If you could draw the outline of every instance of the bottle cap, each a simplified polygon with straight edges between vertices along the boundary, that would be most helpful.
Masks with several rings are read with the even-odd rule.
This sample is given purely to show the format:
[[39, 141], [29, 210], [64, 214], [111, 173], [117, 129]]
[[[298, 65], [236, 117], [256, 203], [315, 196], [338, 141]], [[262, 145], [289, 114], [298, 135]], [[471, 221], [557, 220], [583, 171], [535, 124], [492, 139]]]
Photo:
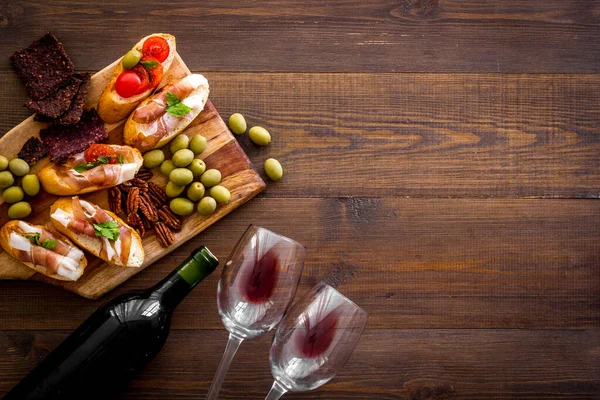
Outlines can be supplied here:
[[209, 249], [204, 246], [200, 246], [191, 253], [189, 258], [183, 263], [181, 268], [178, 271], [179, 275], [188, 283], [193, 286], [194, 286], [205, 277], [212, 273], [217, 267], [219, 262], [217, 258], [211, 253]]

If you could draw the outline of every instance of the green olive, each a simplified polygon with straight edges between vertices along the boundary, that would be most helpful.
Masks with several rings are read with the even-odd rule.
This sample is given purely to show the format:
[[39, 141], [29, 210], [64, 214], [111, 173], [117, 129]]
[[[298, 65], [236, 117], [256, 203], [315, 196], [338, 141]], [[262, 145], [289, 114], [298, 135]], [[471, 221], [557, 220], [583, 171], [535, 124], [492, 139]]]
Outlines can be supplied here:
[[131, 49], [131, 50], [127, 52], [124, 56], [122, 60], [122, 65], [124, 69], [130, 69], [137, 65], [140, 60], [142, 56], [141, 52], [135, 49]]
[[267, 175], [271, 180], [276, 181], [282, 178], [283, 174], [283, 169], [281, 165], [277, 160], [273, 158], [268, 158], [264, 163], [264, 170]]
[[194, 177], [191, 171], [185, 168], [175, 168], [169, 175], [169, 180], [175, 184], [184, 186], [192, 182]]
[[201, 175], [200, 180], [202, 184], [206, 187], [211, 187], [219, 184], [221, 180], [222, 177], [220, 171], [216, 169], [211, 169], [207, 170]]
[[8, 166], [9, 163], [7, 158], [3, 156], [0, 155], [0, 171], [1, 171], [5, 170]]
[[184, 185], [177, 185], [170, 181], [166, 184], [165, 190], [165, 194], [169, 197], [178, 197], [184, 191], [185, 187]]
[[194, 158], [194, 154], [191, 150], [187, 149], [181, 149], [179, 150], [173, 154], [172, 159], [173, 164], [178, 167], [186, 167], [191, 163]]
[[172, 161], [170, 160], [166, 160], [164, 161], [163, 161], [160, 167], [160, 170], [163, 175], [167, 176], [176, 168]]
[[198, 203], [197, 208], [198, 213], [205, 216], [211, 215], [215, 210], [217, 206], [216, 200], [211, 197], [207, 196], [207, 197], [202, 198], [200, 202]]
[[9, 168], [15, 176], [23, 176], [29, 173], [30, 168], [26, 161], [23, 160], [18, 158], [14, 158], [16, 159], [12, 159], [9, 163]]
[[24, 192], [22, 188], [17, 186], [12, 186], [6, 189], [3, 191], [2, 196], [5, 202], [10, 204], [18, 202], [24, 199]]
[[205, 172], [206, 168], [206, 166], [203, 160], [198, 159], [194, 159], [190, 165], [189, 164], [188, 168], [192, 173], [195, 177], [197, 177], [201, 175]]
[[205, 187], [199, 182], [194, 182], [188, 187], [187, 192], [187, 196], [190, 200], [195, 202], [198, 201], [204, 196], [205, 192]]
[[9, 171], [4, 171], [0, 172], [0, 189], [4, 189], [14, 184], [14, 179], [13, 174]]
[[189, 149], [196, 155], [198, 155], [202, 153], [205, 149], [207, 145], [207, 139], [203, 136], [199, 134], [198, 134], [193, 137], [192, 138], [189, 144]]
[[176, 214], [182, 216], [186, 216], [191, 214], [194, 210], [194, 203], [188, 199], [179, 197], [181, 198], [176, 198], [170, 201], [170, 209]]
[[183, 134], [178, 134], [170, 143], [170, 148], [171, 154], [174, 154], [179, 150], [183, 149], [187, 149], [189, 145], [189, 138], [187, 135]]
[[210, 190], [210, 196], [215, 199], [216, 202], [221, 205], [227, 204], [230, 201], [231, 197], [230, 191], [226, 188], [222, 186], [218, 185], [217, 186], [213, 186]]
[[9, 218], [14, 219], [21, 219], [26, 217], [32, 212], [30, 204], [24, 201], [21, 201], [11, 205], [8, 209], [8, 214]]
[[29, 174], [22, 178], [22, 187], [25, 193], [30, 196], [35, 196], [39, 193], [40, 189], [40, 183], [38, 177], [34, 174]]
[[264, 146], [268, 145], [271, 141], [271, 136], [267, 130], [259, 126], [254, 126], [249, 131], [249, 136], [252, 142], [258, 145]]
[[159, 149], [155, 149], [148, 152], [144, 154], [143, 158], [144, 160], [144, 166], [151, 169], [157, 167], [162, 164], [165, 158], [164, 152], [163, 151]]
[[228, 124], [231, 131], [236, 134], [240, 135], [245, 133], [247, 128], [247, 124], [242, 114], [238, 113], [233, 113], [230, 117], [228, 121]]

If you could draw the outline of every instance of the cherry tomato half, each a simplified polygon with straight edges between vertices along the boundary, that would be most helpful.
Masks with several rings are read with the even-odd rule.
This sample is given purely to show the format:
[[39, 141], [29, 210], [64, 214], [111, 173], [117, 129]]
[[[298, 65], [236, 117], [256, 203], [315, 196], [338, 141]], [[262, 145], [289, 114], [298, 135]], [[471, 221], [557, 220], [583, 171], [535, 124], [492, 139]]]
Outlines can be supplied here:
[[131, 69], [138, 75], [139, 79], [140, 77], [141, 83], [140, 88], [136, 94], [139, 94], [145, 91], [150, 88], [150, 77], [147, 69], [145, 68], [140, 64]]
[[93, 144], [84, 152], [85, 161], [89, 163], [96, 162], [99, 157], [109, 157], [111, 158], [109, 162], [110, 164], [114, 164], [118, 163], [118, 158], [116, 157], [116, 153], [114, 149], [110, 146], [105, 144]]
[[163, 38], [159, 36], [152, 36], [143, 43], [142, 50], [143, 55], [155, 57], [161, 63], [165, 61], [168, 57], [170, 52], [170, 48], [168, 42]]
[[134, 70], [130, 69], [122, 72], [118, 77], [115, 83], [115, 89], [118, 94], [122, 97], [127, 98], [131, 97], [137, 94], [142, 86], [142, 81], [140, 77]]
[[152, 68], [145, 66], [144, 67], [146, 70], [149, 77], [149, 86], [153, 88], [157, 87], [164, 75], [164, 71], [162, 65], [155, 57], [144, 55], [140, 61], [141, 65], [144, 65], [144, 62], [150, 62], [151, 64], [153, 61], [156, 65]]

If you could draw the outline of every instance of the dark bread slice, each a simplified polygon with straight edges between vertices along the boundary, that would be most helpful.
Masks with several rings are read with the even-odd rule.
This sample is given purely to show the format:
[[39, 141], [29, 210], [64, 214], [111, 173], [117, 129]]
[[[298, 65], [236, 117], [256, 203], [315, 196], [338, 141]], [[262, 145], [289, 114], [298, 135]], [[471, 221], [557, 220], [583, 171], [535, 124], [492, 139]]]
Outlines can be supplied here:
[[51, 32], [48, 33], [25, 49], [15, 52], [10, 59], [11, 63], [22, 80], [23, 80], [33, 99], [38, 100], [42, 99], [54, 92], [67, 83], [74, 71], [74, 67], [63, 46]]

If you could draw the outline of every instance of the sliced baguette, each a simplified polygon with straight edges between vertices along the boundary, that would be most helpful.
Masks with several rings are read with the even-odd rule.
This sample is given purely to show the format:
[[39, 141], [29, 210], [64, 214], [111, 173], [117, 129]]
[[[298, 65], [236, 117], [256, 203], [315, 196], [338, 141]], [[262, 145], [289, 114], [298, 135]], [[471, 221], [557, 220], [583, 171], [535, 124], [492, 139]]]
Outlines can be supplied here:
[[[52, 194], [59, 195], [75, 195], [93, 192], [103, 189], [118, 185], [124, 181], [120, 181], [115, 184], [100, 186], [91, 186], [78, 190], [71, 187], [63, 178], [59, 176], [59, 169], [61, 166], [54, 163], [51, 163], [46, 166], [38, 173], [38, 177], [45, 191]], [[116, 148], [129, 150], [135, 166], [135, 173], [137, 173], [143, 164], [143, 158], [139, 150], [128, 146], [109, 145]], [[103, 168], [100, 166], [96, 168]]]
[[130, 230], [132, 237], [132, 241], [129, 255], [126, 265], [117, 257], [110, 260], [101, 255], [103, 240], [99, 237], [90, 237], [73, 231], [61, 221], [55, 214], [59, 208], [68, 214], [73, 218], [72, 199], [70, 198], [60, 198], [51, 206], [50, 213], [50, 218], [55, 229], [69, 238], [78, 245], [92, 254], [102, 259], [110, 264], [128, 267], [140, 267], [143, 262], [145, 256], [141, 238], [137, 232], [111, 211], [103, 210], [120, 224], [124, 226]]
[[13, 220], [6, 223], [0, 230], [0, 244], [5, 251], [10, 255], [23, 263], [23, 264], [37, 272], [57, 280], [68, 281], [75, 281], [81, 277], [87, 265], [87, 260], [84, 254], [77, 269], [71, 272], [72, 276], [68, 277], [55, 273], [49, 272], [45, 267], [34, 264], [30, 262], [24, 262], [18, 259], [18, 254], [19, 250], [15, 249], [10, 243], [10, 233], [14, 231], [14, 228], [23, 223], [35, 229], [43, 230], [47, 230], [62, 241], [76, 248], [75, 244], [67, 238], [53, 230], [47, 228], [43, 226], [30, 224], [26, 222], [17, 220]]
[[[137, 105], [151, 94], [154, 89], [153, 87], [140, 94], [127, 98], [119, 96], [113, 87], [119, 75], [123, 72], [122, 62], [119, 62], [116, 67], [111, 79], [102, 94], [97, 107], [98, 114], [103, 121], [107, 123], [115, 123], [124, 119], [134, 110]], [[170, 49], [169, 55], [165, 61], [161, 63], [164, 71], [164, 76], [166, 76], [174, 58], [176, 53], [176, 42], [175, 37], [169, 34], [159, 33], [155, 33], [147, 36], [140, 40], [133, 48], [141, 52], [143, 44], [148, 38], [155, 36], [159, 36], [165, 39], [169, 43]]]
[[188, 80], [195, 87], [186, 98], [181, 100], [182, 103], [190, 107], [191, 111], [180, 117], [176, 117], [164, 112], [160, 118], [167, 118], [173, 120], [173, 128], [165, 134], [155, 143], [150, 139], [153, 130], [156, 130], [156, 122], [144, 123], [134, 121], [135, 112], [132, 112], [125, 124], [123, 133], [124, 137], [124, 142], [139, 149], [144, 152], [161, 147], [184, 130], [200, 113], [204, 108], [208, 99], [209, 93], [209, 86], [208, 82], [204, 76], [200, 74], [192, 74], [163, 87], [160, 91], [143, 101], [136, 109], [136, 111], [150, 103], [157, 97], [184, 79]]

